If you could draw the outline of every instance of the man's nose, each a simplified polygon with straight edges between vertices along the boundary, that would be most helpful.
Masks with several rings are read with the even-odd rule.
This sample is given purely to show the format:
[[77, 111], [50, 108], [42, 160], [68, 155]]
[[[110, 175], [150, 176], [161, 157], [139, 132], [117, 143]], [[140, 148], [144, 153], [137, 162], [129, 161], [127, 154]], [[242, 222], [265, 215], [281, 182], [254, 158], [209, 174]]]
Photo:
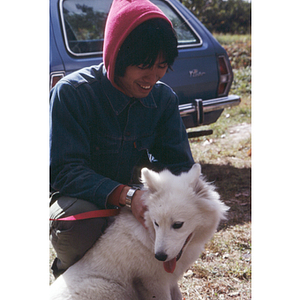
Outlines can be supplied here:
[[161, 78], [160, 73], [158, 68], [154, 66], [150, 67], [152, 68], [149, 68], [147, 73], [146, 78], [150, 84], [151, 83], [154, 84]]

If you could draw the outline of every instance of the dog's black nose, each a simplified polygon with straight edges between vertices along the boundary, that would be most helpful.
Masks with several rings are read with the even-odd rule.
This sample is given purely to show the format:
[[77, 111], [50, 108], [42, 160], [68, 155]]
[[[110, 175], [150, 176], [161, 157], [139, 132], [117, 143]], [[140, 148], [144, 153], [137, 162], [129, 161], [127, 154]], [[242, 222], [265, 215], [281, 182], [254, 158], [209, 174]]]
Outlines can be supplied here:
[[155, 258], [159, 260], [160, 261], [165, 261], [167, 258], [167, 254], [163, 253], [164, 252], [160, 252], [155, 254]]

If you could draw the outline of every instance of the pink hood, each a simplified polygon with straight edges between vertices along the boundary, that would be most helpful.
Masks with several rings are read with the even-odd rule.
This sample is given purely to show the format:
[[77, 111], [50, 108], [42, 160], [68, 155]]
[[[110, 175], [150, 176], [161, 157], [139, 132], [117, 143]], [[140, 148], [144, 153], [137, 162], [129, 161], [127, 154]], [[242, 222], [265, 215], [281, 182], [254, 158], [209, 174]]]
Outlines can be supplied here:
[[104, 64], [107, 71], [107, 77], [114, 86], [119, 89], [114, 80], [114, 76], [115, 64], [119, 49], [126, 38], [132, 30], [142, 23], [153, 18], [161, 18], [167, 20], [172, 25], [170, 21], [157, 6], [147, 0], [114, 0], [108, 15], [104, 35], [103, 58]]

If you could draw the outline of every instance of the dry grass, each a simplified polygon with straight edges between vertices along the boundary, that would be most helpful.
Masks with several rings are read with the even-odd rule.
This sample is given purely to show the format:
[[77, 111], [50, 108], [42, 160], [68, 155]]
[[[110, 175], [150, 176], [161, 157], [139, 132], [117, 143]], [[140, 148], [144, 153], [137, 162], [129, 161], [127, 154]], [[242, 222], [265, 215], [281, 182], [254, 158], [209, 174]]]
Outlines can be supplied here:
[[207, 243], [203, 254], [185, 274], [180, 284], [181, 290], [185, 300], [194, 299], [251, 299], [251, 169], [247, 167], [239, 168], [229, 164], [202, 164], [203, 173], [209, 181], [213, 181], [225, 204], [230, 207], [227, 220], [221, 223], [217, 232], [211, 241]]
[[239, 168], [233, 166], [229, 164], [224, 165], [210, 164], [202, 164], [202, 168], [203, 172], [209, 181], [213, 181], [226, 205], [230, 207], [228, 214], [228, 219], [220, 224], [218, 231], [210, 242], [207, 243], [204, 253], [185, 274], [180, 284], [181, 290], [185, 300], [194, 299], [251, 299], [251, 169], [247, 167]]
[[222, 116], [216, 123], [211, 125], [211, 129], [216, 129], [213, 135], [189, 140], [195, 161], [201, 164], [203, 173], [208, 181], [213, 182], [226, 205], [230, 207], [226, 221], [222, 222], [212, 240], [207, 243], [204, 253], [185, 274], [180, 283], [180, 287], [185, 300], [196, 299], [237, 299], [242, 300], [251, 299], [251, 127], [250, 123], [251, 101], [250, 97], [244, 97], [240, 106], [230, 110], [225, 110]]
[[216, 233], [214, 237], [206, 246], [205, 252], [185, 274], [180, 284], [180, 287], [185, 300], [192, 299], [251, 299], [251, 251], [250, 222], [243, 225], [239, 225], [231, 226]]

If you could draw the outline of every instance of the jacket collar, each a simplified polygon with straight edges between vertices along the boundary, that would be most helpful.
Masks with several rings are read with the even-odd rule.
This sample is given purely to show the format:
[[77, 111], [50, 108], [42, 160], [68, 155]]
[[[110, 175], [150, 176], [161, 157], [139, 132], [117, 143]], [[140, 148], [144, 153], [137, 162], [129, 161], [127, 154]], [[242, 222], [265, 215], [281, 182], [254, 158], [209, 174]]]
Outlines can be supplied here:
[[107, 73], [105, 68], [103, 64], [102, 67], [102, 78], [101, 83], [102, 81], [103, 90], [113, 109], [116, 114], [117, 115], [121, 114], [123, 110], [127, 107], [128, 104], [134, 100], [136, 100], [140, 102], [144, 107], [149, 108], [157, 108], [157, 106], [153, 96], [152, 91], [151, 91], [147, 97], [139, 99], [132, 98], [127, 96], [113, 86], [107, 77]]

